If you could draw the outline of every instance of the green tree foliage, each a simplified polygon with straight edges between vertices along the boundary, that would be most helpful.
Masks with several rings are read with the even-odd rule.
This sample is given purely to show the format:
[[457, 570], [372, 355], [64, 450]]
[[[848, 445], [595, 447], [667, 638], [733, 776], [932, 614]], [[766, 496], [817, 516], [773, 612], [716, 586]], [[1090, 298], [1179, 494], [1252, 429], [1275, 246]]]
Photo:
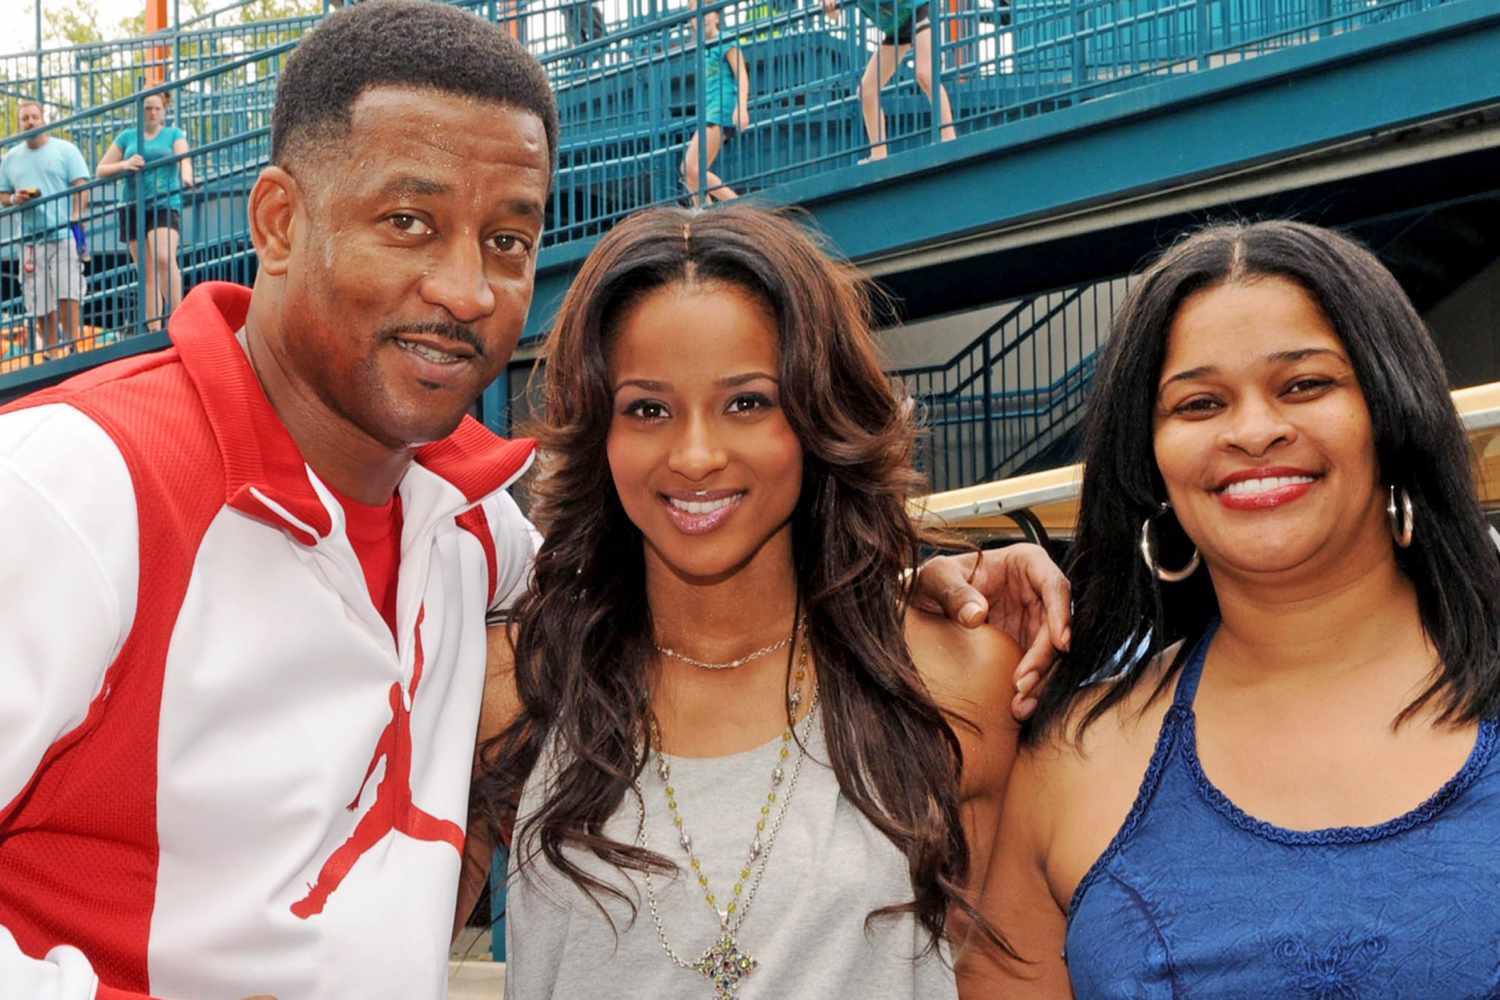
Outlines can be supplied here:
[[[40, 61], [41, 95], [54, 118], [136, 94], [154, 72], [181, 80], [220, 64], [298, 38], [324, 9], [324, 0], [168, 0], [168, 19], [181, 19], [182, 31], [167, 30], [159, 40], [146, 35], [144, 12], [110, 22], [102, 18], [96, 0], [43, 0], [43, 53]], [[31, 1], [18, 19], [7, 21], [12, 35], [23, 27], [25, 36], [0, 58], [0, 136], [18, 131], [15, 102], [21, 96], [37, 93], [38, 62], [34, 39], [35, 0]], [[88, 156], [100, 156], [114, 129], [129, 124], [123, 114], [118, 122], [100, 123], [97, 135], [71, 135]], [[237, 82], [249, 85], [273, 72], [270, 63], [248, 67]]]

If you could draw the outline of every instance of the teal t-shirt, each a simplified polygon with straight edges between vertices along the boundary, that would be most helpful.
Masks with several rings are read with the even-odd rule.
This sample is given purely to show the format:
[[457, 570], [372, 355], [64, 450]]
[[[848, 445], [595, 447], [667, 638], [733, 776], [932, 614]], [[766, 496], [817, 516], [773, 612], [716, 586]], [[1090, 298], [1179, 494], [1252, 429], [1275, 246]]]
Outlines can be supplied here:
[[907, 25], [913, 18], [918, 4], [913, 0], [855, 0], [855, 5], [881, 32], [894, 35]]
[[[11, 193], [28, 189], [39, 189], [43, 196], [68, 191], [75, 181], [89, 179], [90, 173], [79, 149], [69, 141], [55, 137], [50, 137], [39, 149], [33, 149], [23, 143], [16, 146], [0, 162], [0, 190]], [[27, 238], [61, 239], [66, 236], [71, 220], [71, 197], [62, 197], [53, 200], [21, 206], [23, 232]]]
[[156, 135], [140, 143], [136, 128], [125, 129], [115, 140], [115, 144], [120, 148], [123, 160], [138, 154], [145, 159], [148, 166], [138, 174], [126, 174], [129, 204], [133, 206], [136, 199], [136, 184], [139, 178], [144, 181], [144, 199], [147, 207], [166, 207], [180, 211], [182, 207], [180, 162], [151, 164], [174, 156], [173, 147], [177, 140], [187, 138], [183, 130], [173, 126], [163, 126]]
[[704, 56], [705, 67], [704, 88], [706, 107], [705, 122], [733, 128], [733, 116], [739, 101], [739, 91], [738, 76], [728, 59], [729, 53], [739, 48], [737, 41], [721, 38], [705, 49]]

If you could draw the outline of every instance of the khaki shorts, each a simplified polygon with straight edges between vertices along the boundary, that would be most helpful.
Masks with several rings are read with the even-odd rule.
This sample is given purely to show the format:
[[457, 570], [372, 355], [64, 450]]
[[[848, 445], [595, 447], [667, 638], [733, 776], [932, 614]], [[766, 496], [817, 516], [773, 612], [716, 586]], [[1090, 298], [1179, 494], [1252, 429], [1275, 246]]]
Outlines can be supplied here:
[[[68, 235], [61, 239], [28, 243], [23, 246], [22, 284], [23, 300], [27, 313], [33, 316], [41, 316], [57, 312], [60, 300], [82, 301], [87, 287], [77, 247], [72, 237]], [[34, 263], [32, 269], [28, 272], [24, 264], [28, 259]]]

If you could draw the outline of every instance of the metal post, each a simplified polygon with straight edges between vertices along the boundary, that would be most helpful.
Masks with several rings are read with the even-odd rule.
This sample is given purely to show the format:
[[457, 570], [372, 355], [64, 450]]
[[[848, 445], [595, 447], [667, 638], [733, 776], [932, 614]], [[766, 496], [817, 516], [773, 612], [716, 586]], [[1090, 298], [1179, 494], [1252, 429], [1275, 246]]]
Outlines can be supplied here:
[[1212, 0], [1196, 0], [1195, 6], [1197, 39], [1196, 43], [1198, 70], [1205, 70], [1209, 68], [1209, 54], [1211, 47], [1211, 24], [1209, 14], [1209, 4]]
[[984, 477], [986, 480], [995, 473], [994, 449], [992, 371], [992, 344], [993, 334], [985, 336], [982, 342], [982, 393]]
[[[136, 328], [138, 334], [144, 332], [150, 305], [147, 301], [146, 274], [146, 263], [150, 250], [147, 245], [144, 213], [145, 199], [145, 169], [135, 173], [133, 204], [131, 208], [135, 213], [137, 291]], [[144, 98], [138, 92], [145, 89], [144, 77], [140, 82], [136, 99], [136, 143], [139, 151], [144, 156], [143, 148], [145, 139], [144, 120]]]
[[1085, 16], [1081, 0], [1069, 0], [1070, 12], [1069, 24], [1072, 34], [1070, 46], [1072, 85], [1076, 96], [1074, 100], [1081, 100], [1081, 88], [1085, 85], [1087, 72], [1087, 61], [1083, 37]]
[[508, 849], [502, 846], [496, 848], [493, 855], [490, 880], [491, 890], [490, 913], [492, 938], [491, 953], [495, 962], [504, 962], [506, 958], [506, 917], [505, 913], [508, 882]]
[[[703, 0], [697, 0], [695, 7], [696, 56], [697, 68], [695, 75], [697, 155], [695, 167], [698, 173], [697, 200], [699, 205], [706, 207], [710, 204], [707, 191], [706, 136], [706, 61], [704, 29]], [[721, 15], [721, 33], [723, 28]]]
[[931, 114], [930, 138], [933, 145], [941, 141], [941, 104], [940, 97], [942, 89], [941, 39], [940, 41], [943, 4], [940, 0], [929, 0], [929, 50], [931, 74], [929, 99]]
[[36, 90], [33, 96], [45, 110], [46, 102], [43, 90], [44, 74], [43, 40], [42, 27], [43, 22], [42, 13], [43, 0], [35, 0], [35, 34], [36, 56]]
[[173, 56], [172, 77], [174, 81], [180, 78], [181, 50], [182, 41], [181, 34], [180, 0], [173, 0]]
[[492, 383], [483, 390], [481, 397], [481, 418], [484, 425], [493, 432], [500, 435], [506, 435], [510, 432], [509, 422], [509, 369], [503, 371]]

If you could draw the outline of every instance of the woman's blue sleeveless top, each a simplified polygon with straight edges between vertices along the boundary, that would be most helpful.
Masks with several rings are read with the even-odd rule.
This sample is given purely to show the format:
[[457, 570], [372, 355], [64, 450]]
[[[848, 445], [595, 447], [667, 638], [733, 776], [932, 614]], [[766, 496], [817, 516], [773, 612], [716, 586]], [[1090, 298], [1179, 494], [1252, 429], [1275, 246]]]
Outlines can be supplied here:
[[1069, 908], [1066, 959], [1077, 998], [1243, 998], [1500, 1000], [1500, 736], [1495, 719], [1482, 722], [1474, 749], [1462, 769], [1418, 809], [1378, 826], [1293, 832], [1250, 817], [1213, 786], [1199, 763], [1192, 703], [1214, 628], [1210, 628], [1185, 665], [1137, 799], [1117, 835], [1079, 885]]

